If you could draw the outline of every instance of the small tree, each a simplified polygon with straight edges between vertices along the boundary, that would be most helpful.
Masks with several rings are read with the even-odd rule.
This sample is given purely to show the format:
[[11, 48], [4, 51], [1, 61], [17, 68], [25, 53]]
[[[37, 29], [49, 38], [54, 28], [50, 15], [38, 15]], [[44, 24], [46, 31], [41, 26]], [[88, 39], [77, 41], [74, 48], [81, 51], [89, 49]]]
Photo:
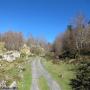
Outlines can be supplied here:
[[24, 42], [23, 34], [21, 32], [17, 32], [9, 31], [4, 33], [2, 39], [4, 43], [5, 41], [5, 48], [8, 50], [19, 50], [22, 46]]
[[63, 54], [67, 57], [75, 58], [76, 52], [75, 39], [74, 31], [71, 25], [68, 25], [67, 29], [63, 37], [62, 44], [62, 50], [64, 53]]

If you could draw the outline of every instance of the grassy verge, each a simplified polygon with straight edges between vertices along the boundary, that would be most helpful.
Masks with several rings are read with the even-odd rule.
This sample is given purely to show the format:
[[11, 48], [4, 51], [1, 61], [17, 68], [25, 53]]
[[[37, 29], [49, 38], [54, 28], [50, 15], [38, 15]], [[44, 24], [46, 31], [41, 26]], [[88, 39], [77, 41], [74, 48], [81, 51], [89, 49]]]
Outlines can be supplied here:
[[[0, 63], [2, 66], [0, 68], [0, 80], [6, 80], [7, 82], [8, 87], [13, 81], [16, 81], [18, 86], [18, 90], [30, 90], [31, 80], [32, 76], [31, 78], [31, 68], [30, 63], [27, 62], [29, 61], [24, 58], [19, 58], [19, 59], [11, 63], [4, 61], [0, 61]], [[21, 68], [20, 70], [19, 66], [23, 67], [22, 70], [22, 72], [20, 72]]]
[[30, 64], [26, 64], [25, 66], [24, 64], [25, 71], [22, 72], [23, 77], [18, 83], [19, 88], [18, 86], [19, 90], [30, 90], [31, 83], [32, 79], [31, 74], [31, 68]]
[[71, 90], [71, 88], [69, 84], [70, 80], [70, 79], [74, 77], [74, 73], [71, 69], [75, 68], [74, 67], [74, 65], [65, 63], [66, 62], [60, 62], [60, 64], [56, 65], [58, 64], [54, 64], [50, 61], [46, 61], [44, 60], [43, 62], [46, 68], [51, 74], [56, 81], [57, 81], [62, 89], [63, 90]]
[[39, 84], [40, 90], [49, 90], [48, 84], [47, 83], [44, 77], [42, 75], [39, 79]]

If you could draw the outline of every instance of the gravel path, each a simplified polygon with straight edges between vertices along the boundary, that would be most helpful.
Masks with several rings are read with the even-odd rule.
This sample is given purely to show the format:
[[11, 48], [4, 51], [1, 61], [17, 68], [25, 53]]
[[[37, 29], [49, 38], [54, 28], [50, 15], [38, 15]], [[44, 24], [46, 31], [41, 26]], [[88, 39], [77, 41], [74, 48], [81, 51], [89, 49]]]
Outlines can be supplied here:
[[48, 85], [50, 89], [51, 90], [61, 90], [57, 82], [54, 80], [53, 79], [46, 69], [45, 69], [43, 65], [40, 61], [40, 59], [38, 59], [37, 62], [38, 66], [41, 71], [42, 75], [46, 78]]
[[31, 90], [40, 90], [38, 86], [38, 80], [41, 75], [44, 76], [50, 89], [51, 90], [61, 90], [60, 87], [56, 81], [54, 80], [53, 79], [46, 69], [44, 67], [40, 60], [42, 58], [38, 57], [36, 59], [32, 61], [32, 83]]
[[38, 78], [39, 73], [38, 73], [36, 65], [36, 60], [33, 60], [32, 63], [32, 82], [31, 89], [29, 90], [40, 90], [38, 86], [38, 80], [39, 76]]

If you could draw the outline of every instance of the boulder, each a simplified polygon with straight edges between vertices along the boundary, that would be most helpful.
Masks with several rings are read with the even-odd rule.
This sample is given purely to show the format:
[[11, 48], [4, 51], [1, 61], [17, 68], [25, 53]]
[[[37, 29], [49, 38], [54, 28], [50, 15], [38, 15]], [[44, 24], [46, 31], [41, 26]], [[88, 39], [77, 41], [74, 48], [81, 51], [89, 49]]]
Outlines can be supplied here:
[[19, 58], [20, 56], [20, 52], [16, 51], [11, 54], [16, 58]]
[[10, 55], [4, 55], [3, 58], [3, 60], [5, 60], [9, 62], [11, 62], [15, 60], [16, 58], [14, 56]]
[[2, 55], [2, 59], [0, 60], [4, 60], [10, 62], [14, 62], [12, 61], [17, 60], [15, 59], [20, 57], [20, 53], [17, 51], [9, 51], [3, 54], [5, 55]]

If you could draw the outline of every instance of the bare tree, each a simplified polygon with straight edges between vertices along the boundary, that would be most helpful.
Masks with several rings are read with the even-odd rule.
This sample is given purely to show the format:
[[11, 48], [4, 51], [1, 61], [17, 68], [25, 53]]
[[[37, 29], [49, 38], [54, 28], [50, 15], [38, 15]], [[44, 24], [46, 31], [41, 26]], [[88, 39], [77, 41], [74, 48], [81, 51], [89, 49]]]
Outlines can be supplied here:
[[27, 40], [27, 45], [32, 48], [33, 46], [34, 48], [34, 46], [36, 42], [36, 41], [32, 34], [30, 34], [29, 38]]
[[62, 52], [62, 38], [60, 34], [56, 37], [56, 38], [53, 45], [53, 51], [54, 51], [56, 55], [60, 55]]
[[7, 31], [9, 32], [5, 32], [3, 35], [3, 40], [5, 43], [5, 47], [9, 50], [19, 50], [21, 46], [22, 46], [24, 41], [23, 36], [21, 32], [17, 32]]

